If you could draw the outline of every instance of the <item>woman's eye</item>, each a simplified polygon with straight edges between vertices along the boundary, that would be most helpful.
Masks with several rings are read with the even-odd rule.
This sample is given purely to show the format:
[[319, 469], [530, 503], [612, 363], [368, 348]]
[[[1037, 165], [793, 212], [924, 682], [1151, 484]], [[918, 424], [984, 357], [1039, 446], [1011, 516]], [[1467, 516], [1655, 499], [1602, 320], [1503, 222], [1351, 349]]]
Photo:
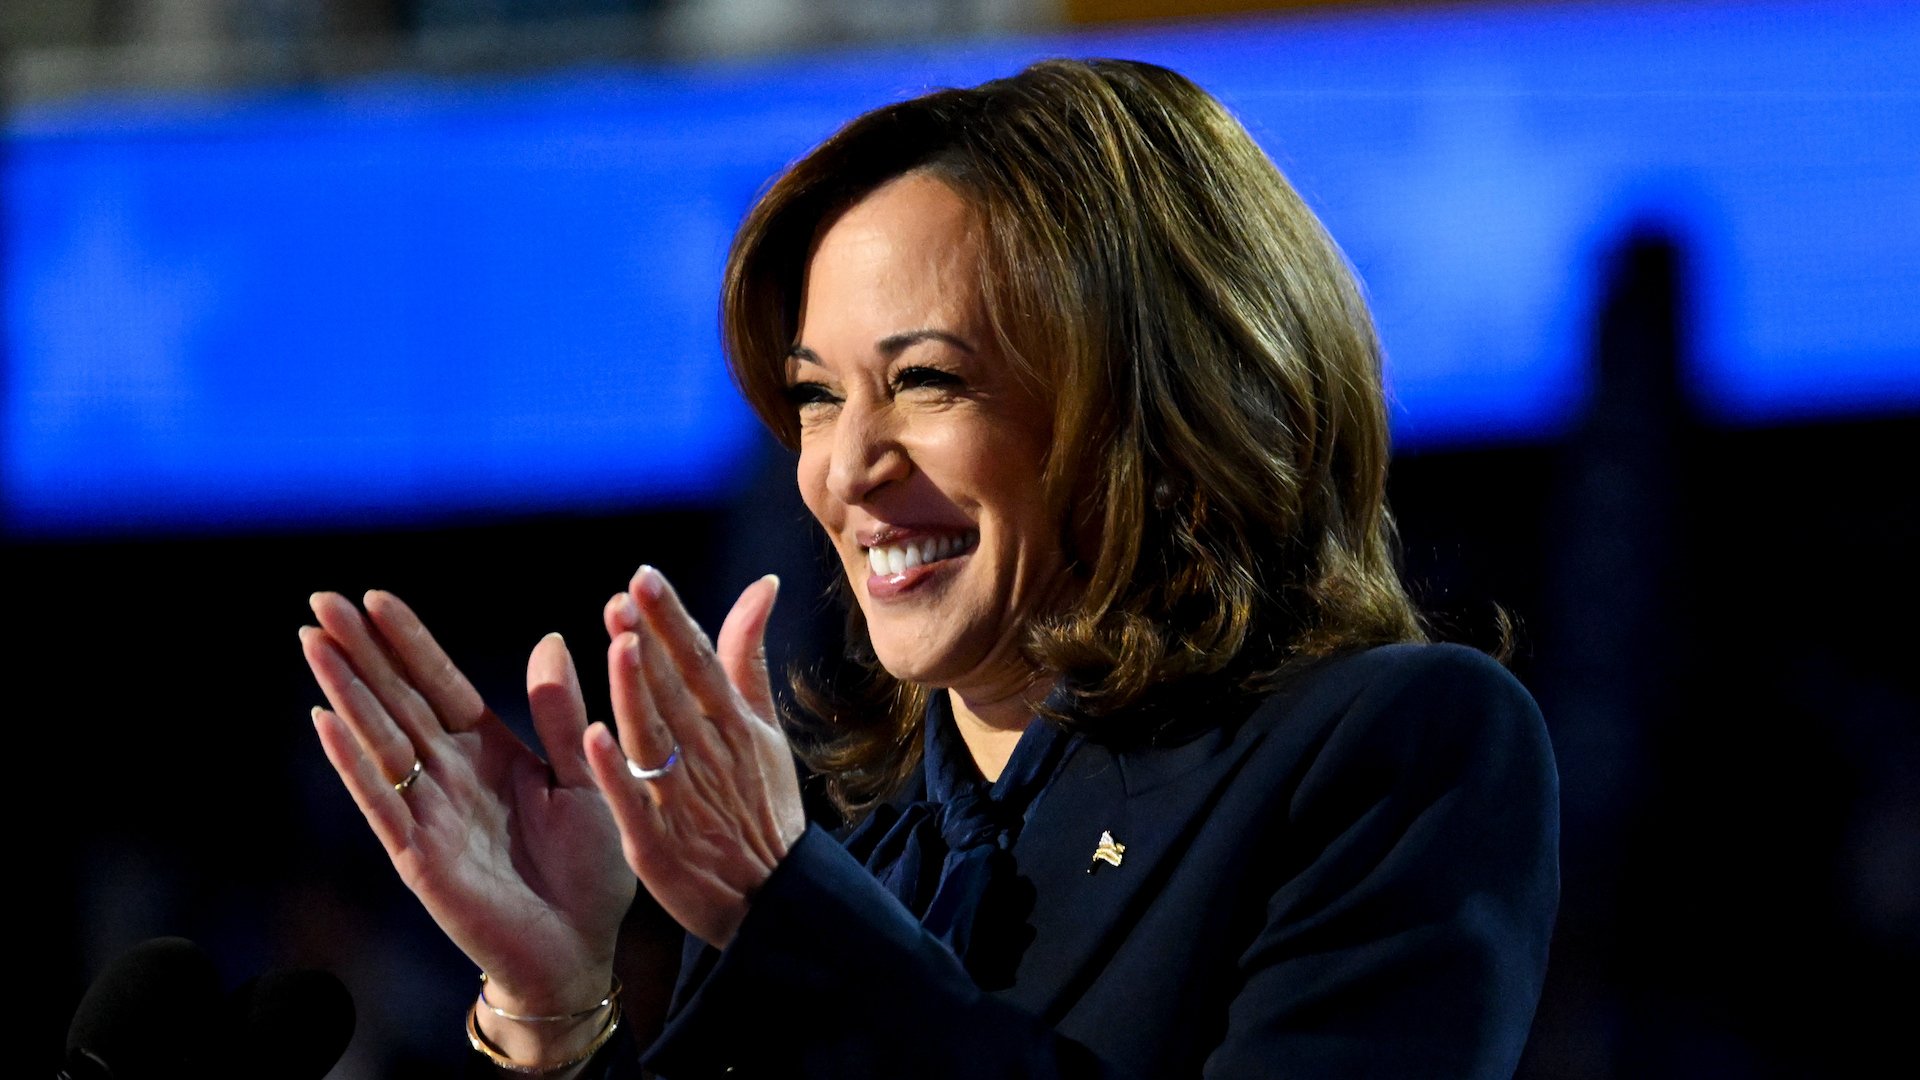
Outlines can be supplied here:
[[918, 366], [901, 369], [894, 377], [894, 387], [896, 392], [910, 389], [932, 387], [947, 389], [958, 388], [963, 385], [962, 380], [954, 373], [931, 367]]
[[785, 395], [791, 405], [796, 409], [804, 409], [811, 405], [830, 404], [837, 400], [825, 384], [817, 382], [799, 382], [786, 386]]

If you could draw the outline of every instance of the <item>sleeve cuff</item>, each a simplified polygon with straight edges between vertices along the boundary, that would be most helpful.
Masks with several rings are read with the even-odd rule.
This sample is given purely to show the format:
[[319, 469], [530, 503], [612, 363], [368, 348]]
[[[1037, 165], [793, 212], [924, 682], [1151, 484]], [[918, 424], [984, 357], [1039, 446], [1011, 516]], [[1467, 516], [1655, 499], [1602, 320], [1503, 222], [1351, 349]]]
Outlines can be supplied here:
[[785, 1072], [816, 1053], [838, 1061], [886, 1053], [887, 1015], [930, 1008], [950, 1008], [981, 995], [956, 957], [924, 932], [912, 915], [825, 831], [809, 825], [754, 898], [734, 939], [724, 951], [705, 950], [704, 979], [698, 970], [680, 988], [679, 1007], [644, 1058], [647, 1068], [673, 1080], [691, 1080], [770, 1068]]

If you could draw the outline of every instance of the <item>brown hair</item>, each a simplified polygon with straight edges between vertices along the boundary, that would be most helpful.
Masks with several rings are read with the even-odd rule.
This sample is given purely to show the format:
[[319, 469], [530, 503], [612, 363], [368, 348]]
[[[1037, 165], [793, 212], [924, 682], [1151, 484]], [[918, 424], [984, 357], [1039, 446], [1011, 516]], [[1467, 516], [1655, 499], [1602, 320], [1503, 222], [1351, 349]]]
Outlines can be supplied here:
[[[1257, 691], [1301, 660], [1365, 644], [1423, 639], [1421, 623], [1399, 578], [1384, 488], [1389, 449], [1377, 336], [1351, 271], [1318, 220], [1221, 103], [1176, 72], [1141, 62], [1051, 60], [972, 89], [946, 89], [862, 115], [783, 173], [749, 214], [731, 250], [722, 302], [728, 359], [746, 398], [784, 445], [797, 446], [797, 419], [784, 393], [807, 261], [816, 236], [842, 211], [888, 180], [919, 169], [941, 178], [973, 204], [983, 234], [982, 295], [1002, 353], [1056, 402], [1044, 490], [1069, 510], [1061, 528], [1081, 589], [1068, 608], [1030, 627], [1024, 650], [1039, 670], [1059, 673], [1074, 695], [1068, 721], [1099, 731], [1103, 718], [1154, 716], [1170, 697]], [[823, 682], [801, 680], [801, 701], [825, 726], [802, 750], [843, 809], [855, 810], [891, 792], [916, 766], [925, 688], [900, 684], [869, 659]], [[859, 607], [850, 604], [850, 641], [865, 642]]]

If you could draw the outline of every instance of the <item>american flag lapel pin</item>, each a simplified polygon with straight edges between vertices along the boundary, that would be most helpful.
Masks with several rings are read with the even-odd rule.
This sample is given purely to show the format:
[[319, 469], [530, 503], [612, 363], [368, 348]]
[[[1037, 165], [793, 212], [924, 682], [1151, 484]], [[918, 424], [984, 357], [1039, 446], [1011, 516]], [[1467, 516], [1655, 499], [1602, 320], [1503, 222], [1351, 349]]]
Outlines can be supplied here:
[[1088, 874], [1093, 874], [1099, 863], [1104, 862], [1115, 867], [1121, 865], [1126, 846], [1115, 841], [1110, 831], [1103, 830], [1087, 871]]

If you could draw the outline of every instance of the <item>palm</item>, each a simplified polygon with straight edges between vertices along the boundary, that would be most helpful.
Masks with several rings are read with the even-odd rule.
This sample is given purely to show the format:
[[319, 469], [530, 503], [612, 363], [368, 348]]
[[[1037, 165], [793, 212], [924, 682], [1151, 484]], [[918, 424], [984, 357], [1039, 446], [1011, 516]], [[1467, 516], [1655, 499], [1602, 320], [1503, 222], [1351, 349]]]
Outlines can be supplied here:
[[585, 969], [609, 961], [609, 948], [634, 890], [634, 878], [619, 855], [618, 834], [598, 792], [552, 788], [549, 768], [491, 715], [481, 729], [454, 736], [464, 755], [450, 762], [443, 782], [413, 797], [416, 826], [394, 861], [403, 879], [459, 945], [483, 967], [494, 972], [531, 970], [560, 957], [575, 957], [574, 968]]
[[[316, 597], [315, 608], [324, 629], [303, 631], [307, 657], [338, 715], [315, 711], [324, 747], [406, 883], [457, 945], [482, 968], [537, 1000], [580, 1001], [586, 986], [604, 987], [620, 922], [636, 886], [620, 855], [619, 837], [604, 801], [590, 779], [578, 743], [586, 720], [571, 662], [557, 636], [541, 641], [529, 664], [529, 694], [537, 730], [553, 755], [551, 766], [514, 736], [473, 690], [404, 606], [385, 594], [369, 594], [368, 619], [337, 596]], [[426, 763], [420, 777], [400, 793], [391, 779], [405, 776], [415, 757]]]

